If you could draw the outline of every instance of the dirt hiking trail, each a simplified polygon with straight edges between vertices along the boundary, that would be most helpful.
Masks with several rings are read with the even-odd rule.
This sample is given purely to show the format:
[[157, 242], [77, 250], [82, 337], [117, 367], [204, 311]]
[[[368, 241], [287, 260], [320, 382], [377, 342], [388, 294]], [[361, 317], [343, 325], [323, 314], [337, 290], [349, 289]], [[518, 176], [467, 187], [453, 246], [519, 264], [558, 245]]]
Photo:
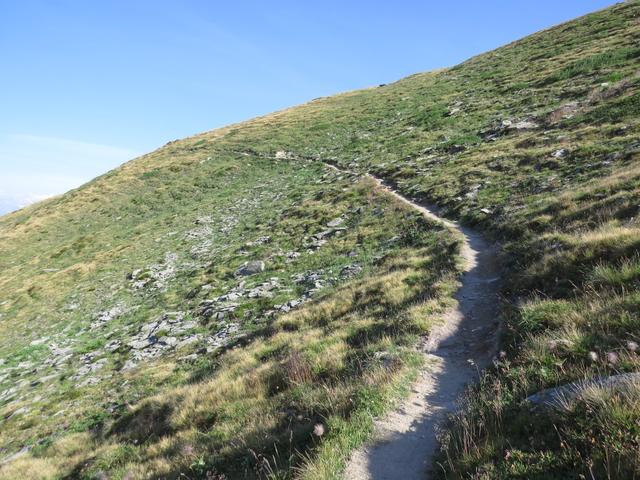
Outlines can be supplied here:
[[459, 305], [446, 314], [442, 325], [434, 328], [421, 346], [426, 358], [425, 367], [412, 387], [410, 396], [384, 418], [376, 420], [373, 441], [354, 452], [347, 465], [344, 475], [345, 480], [424, 480], [429, 478], [434, 455], [438, 449], [437, 430], [447, 414], [454, 410], [456, 403], [465, 386], [478, 380], [480, 370], [489, 364], [495, 353], [498, 326], [498, 291], [500, 281], [496, 247], [488, 242], [477, 232], [440, 217], [436, 209], [416, 203], [401, 195], [378, 178], [368, 175], [385, 190], [427, 217], [461, 233], [464, 238], [461, 254], [465, 263], [460, 287], [455, 296]]

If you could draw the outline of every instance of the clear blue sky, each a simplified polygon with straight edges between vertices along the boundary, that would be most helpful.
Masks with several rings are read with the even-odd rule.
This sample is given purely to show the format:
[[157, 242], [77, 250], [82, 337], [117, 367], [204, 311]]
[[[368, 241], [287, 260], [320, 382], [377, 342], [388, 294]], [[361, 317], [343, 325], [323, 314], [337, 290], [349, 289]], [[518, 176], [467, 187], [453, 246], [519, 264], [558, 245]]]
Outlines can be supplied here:
[[361, 1], [210, 1], [118, 0], [102, 1], [74, 0], [0, 0], [0, 212], [73, 187], [127, 160], [172, 140], [329, 94], [393, 81], [409, 74], [455, 64], [467, 58], [555, 24], [615, 3], [611, 0]]

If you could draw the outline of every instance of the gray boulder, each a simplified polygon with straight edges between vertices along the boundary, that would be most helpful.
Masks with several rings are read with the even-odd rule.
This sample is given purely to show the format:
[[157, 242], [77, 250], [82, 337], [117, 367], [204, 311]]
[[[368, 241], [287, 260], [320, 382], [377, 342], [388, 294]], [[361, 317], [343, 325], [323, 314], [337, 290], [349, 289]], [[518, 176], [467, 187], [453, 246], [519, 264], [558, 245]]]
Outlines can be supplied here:
[[248, 276], [263, 272], [265, 269], [265, 263], [262, 261], [251, 261], [247, 262], [235, 272], [235, 276]]
[[327, 227], [328, 227], [332, 228], [340, 226], [346, 220], [342, 217], [338, 217], [332, 220], [327, 223]]
[[572, 402], [581, 399], [588, 388], [596, 388], [614, 391], [623, 391], [631, 387], [636, 387], [640, 386], [640, 373], [626, 373], [607, 377], [597, 377], [593, 379], [585, 380], [571, 383], [554, 388], [546, 389], [536, 393], [526, 398], [526, 402], [530, 403], [534, 409], [560, 409], [565, 408]]

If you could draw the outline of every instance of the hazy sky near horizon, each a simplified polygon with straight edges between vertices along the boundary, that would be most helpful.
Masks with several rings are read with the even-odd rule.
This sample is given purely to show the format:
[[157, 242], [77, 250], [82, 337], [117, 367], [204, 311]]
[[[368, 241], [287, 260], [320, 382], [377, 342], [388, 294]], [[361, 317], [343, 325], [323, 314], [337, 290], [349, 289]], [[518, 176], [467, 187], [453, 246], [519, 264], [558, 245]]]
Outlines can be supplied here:
[[172, 140], [303, 102], [316, 97], [393, 81], [409, 74], [449, 66], [539, 30], [616, 3], [610, 0], [522, 0], [397, 1], [241, 2], [122, 0], [99, 2], [60, 0], [0, 0], [0, 213], [69, 190], [130, 159]]

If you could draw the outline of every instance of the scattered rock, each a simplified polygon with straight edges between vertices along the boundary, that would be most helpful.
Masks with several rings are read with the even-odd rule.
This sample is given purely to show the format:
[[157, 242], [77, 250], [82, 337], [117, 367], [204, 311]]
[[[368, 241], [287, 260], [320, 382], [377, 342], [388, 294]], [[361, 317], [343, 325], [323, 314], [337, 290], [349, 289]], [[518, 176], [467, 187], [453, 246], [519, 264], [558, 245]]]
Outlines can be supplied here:
[[35, 365], [33, 362], [29, 361], [23, 361], [18, 364], [18, 369], [23, 370], [25, 370], [33, 368]]
[[591, 388], [595, 388], [618, 391], [622, 391], [628, 388], [640, 386], [640, 373], [627, 373], [606, 377], [600, 377], [588, 380], [580, 381], [557, 387], [543, 390], [526, 398], [526, 402], [530, 403], [535, 408], [566, 408], [570, 402], [581, 399], [586, 391]]
[[156, 358], [181, 346], [192, 330], [197, 327], [196, 322], [190, 321], [184, 321], [185, 312], [167, 312], [155, 320], [142, 326], [139, 331], [127, 344], [131, 348], [130, 355], [131, 364], [130, 369], [137, 362], [145, 359]]
[[538, 124], [531, 120], [524, 120], [516, 121], [509, 119], [507, 119], [500, 122], [495, 122], [487, 128], [479, 133], [482, 138], [489, 141], [495, 141], [500, 137], [512, 131], [526, 130], [539, 128]]
[[131, 360], [127, 360], [123, 366], [122, 369], [124, 371], [130, 370], [136, 367], [137, 365], [137, 363]]
[[94, 360], [96, 353], [93, 352], [83, 355], [82, 360], [83, 364], [76, 372], [71, 378], [74, 380], [77, 380], [89, 374], [97, 371], [101, 369], [108, 363], [108, 359], [102, 358], [98, 360]]
[[323, 287], [324, 283], [321, 272], [314, 272], [310, 271], [305, 273], [295, 274], [292, 277], [294, 283], [298, 284], [302, 284], [317, 290]]
[[494, 171], [505, 171], [506, 169], [505, 165], [501, 162], [497, 160], [488, 163], [487, 166], [490, 169]]
[[130, 341], [128, 345], [134, 350], [138, 350], [146, 348], [156, 343], [158, 339], [154, 336], [150, 336], [142, 339], [138, 339], [136, 340]]
[[351, 264], [353, 265], [348, 265], [343, 267], [340, 272], [340, 276], [344, 278], [348, 278], [356, 275], [360, 273], [363, 269], [361, 265], [357, 264]]
[[125, 313], [125, 307], [121, 304], [117, 304], [108, 310], [100, 312], [96, 315], [95, 320], [91, 323], [90, 328], [91, 330], [95, 330], [99, 329], [103, 327], [109, 322]]
[[286, 258], [285, 262], [287, 263], [291, 263], [301, 255], [299, 252], [295, 251], [290, 251], [292, 252], [288, 252], [285, 254]]
[[163, 336], [158, 339], [158, 342], [162, 344], [166, 345], [172, 348], [176, 346], [178, 342], [177, 338], [173, 336]]
[[227, 323], [220, 328], [216, 333], [204, 339], [207, 345], [206, 349], [208, 353], [212, 352], [228, 344], [232, 341], [240, 337], [238, 333], [240, 328], [239, 324], [235, 323]]
[[313, 249], [317, 249], [326, 244], [329, 238], [334, 235], [338, 234], [347, 229], [344, 227], [334, 227], [320, 232], [305, 238], [305, 247]]
[[183, 338], [178, 341], [176, 345], [176, 348], [181, 348], [188, 345], [195, 343], [201, 339], [201, 335], [199, 334], [194, 334]]
[[236, 303], [226, 303], [220, 304], [216, 301], [206, 300], [201, 303], [200, 315], [206, 319], [212, 318], [219, 321], [223, 320], [227, 318], [240, 306]]
[[97, 384], [98, 383], [103, 380], [103, 377], [91, 376], [89, 376], [77, 385], [79, 387], [83, 387]]
[[326, 225], [331, 228], [337, 227], [344, 223], [345, 219], [344, 217], [338, 217], [328, 222]]
[[165, 258], [163, 263], [155, 264], [151, 265], [148, 269], [144, 270], [140, 269], [134, 270], [131, 274], [127, 276], [132, 282], [133, 289], [141, 289], [153, 283], [155, 289], [162, 291], [166, 289], [168, 283], [177, 273], [178, 269], [177, 267], [178, 255], [170, 252], [165, 254]]
[[213, 223], [213, 218], [210, 216], [200, 216], [193, 222], [197, 225], [205, 225]]
[[22, 415], [29, 412], [29, 408], [27, 407], [20, 407], [14, 411], [7, 417], [5, 418], [10, 419], [14, 417]]
[[80, 306], [80, 304], [74, 302], [67, 304], [64, 308], [68, 311], [73, 311], [77, 310]]
[[105, 345], [105, 350], [109, 352], [114, 352], [120, 348], [122, 343], [118, 340], [112, 340]]
[[450, 144], [452, 145], [447, 144], [446, 146], [441, 149], [447, 153], [452, 154], [460, 153], [466, 150], [468, 148], [464, 145], [458, 144]]
[[248, 276], [263, 272], [265, 269], [265, 263], [262, 261], [251, 261], [247, 262], [235, 272], [235, 276]]
[[49, 347], [52, 354], [43, 362], [44, 365], [56, 368], [59, 368], [70, 361], [73, 356], [73, 348], [69, 346], [67, 347], [60, 347], [57, 345], [52, 343]]
[[272, 242], [271, 241], [271, 237], [269, 236], [261, 236], [256, 239], [256, 240], [249, 242], [248, 242], [244, 245], [248, 247], [253, 247], [258, 246]]
[[536, 171], [540, 171], [544, 169], [553, 170], [560, 168], [560, 164], [556, 161], [552, 160], [548, 160], [548, 161], [541, 162], [539, 163], [534, 167]]
[[554, 111], [549, 114], [549, 122], [553, 123], [557, 122], [563, 119], [567, 119], [572, 118], [579, 109], [579, 103], [576, 101], [574, 101], [566, 104]]
[[185, 233], [185, 238], [188, 240], [193, 240], [211, 236], [213, 232], [212, 228], [209, 224], [203, 223], [198, 223], [196, 220], [196, 224], [200, 226]]
[[8, 464], [9, 463], [29, 453], [32, 447], [30, 446], [26, 446], [22, 448], [22, 449], [15, 453], [5, 457], [1, 460], [0, 461], [0, 465]]
[[385, 351], [379, 351], [374, 353], [374, 358], [381, 363], [382, 367], [388, 370], [392, 369], [398, 365], [398, 359], [389, 352]]
[[47, 375], [39, 378], [38, 381], [41, 383], [46, 383], [59, 377], [59, 374], [54, 373], [54, 374]]
[[252, 289], [247, 292], [247, 298], [268, 298], [273, 297], [274, 293], [273, 292], [279, 285], [278, 278], [273, 277], [267, 282], [265, 282]]
[[469, 191], [465, 193], [465, 196], [470, 199], [475, 199], [477, 196], [482, 186], [481, 184], [476, 184], [471, 187]]
[[532, 121], [528, 120], [524, 120], [512, 124], [512, 125], [508, 126], [509, 129], [521, 130], [532, 129], [538, 128], [540, 126], [538, 124]]
[[284, 304], [274, 305], [274, 309], [281, 312], [286, 313], [299, 306], [305, 302], [307, 300], [304, 298], [298, 298], [300, 299], [296, 299], [290, 300]]

